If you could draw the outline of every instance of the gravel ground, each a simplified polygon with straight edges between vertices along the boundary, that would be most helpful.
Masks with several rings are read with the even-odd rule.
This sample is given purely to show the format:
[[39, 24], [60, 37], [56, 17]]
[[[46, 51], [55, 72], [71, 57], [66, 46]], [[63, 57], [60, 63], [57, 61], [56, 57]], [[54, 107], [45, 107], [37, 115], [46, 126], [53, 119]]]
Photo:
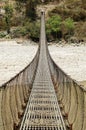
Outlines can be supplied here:
[[16, 41], [3, 41], [1, 42], [0, 40], [0, 85], [7, 81], [12, 77], [14, 76], [31, 62], [35, 55], [37, 50], [37, 46], [34, 44], [30, 44], [30, 41], [25, 43], [26, 44], [21, 45], [23, 44], [17, 44]]
[[83, 80], [85, 85], [86, 81], [85, 83], [86, 79], [86, 56], [85, 58], [86, 54], [86, 45], [74, 46], [66, 45], [68, 46], [59, 46], [59, 47], [56, 45], [52, 45], [50, 46], [49, 47], [50, 53], [52, 57], [58, 66], [61, 66], [59, 67], [63, 69], [61, 70], [64, 70], [67, 74], [71, 76], [71, 78], [76, 80], [82, 83], [83, 83]]

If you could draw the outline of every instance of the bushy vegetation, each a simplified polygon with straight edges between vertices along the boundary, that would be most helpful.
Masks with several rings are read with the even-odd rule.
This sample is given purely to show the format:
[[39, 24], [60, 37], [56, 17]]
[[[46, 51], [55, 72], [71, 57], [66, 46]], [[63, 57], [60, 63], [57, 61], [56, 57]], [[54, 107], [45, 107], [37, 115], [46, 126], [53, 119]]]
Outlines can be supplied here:
[[14, 38], [19, 37], [17, 38], [22, 37], [28, 34], [28, 32], [26, 28], [24, 27], [17, 27], [16, 29], [11, 32], [11, 36]]
[[36, 20], [36, 7], [38, 3], [38, 0], [28, 0], [26, 6], [26, 16], [30, 18], [32, 19], [30, 20]]
[[8, 35], [10, 32], [11, 24], [11, 20], [13, 13], [13, 7], [8, 3], [7, 2], [4, 8], [5, 10], [5, 17], [4, 15], [5, 19], [6, 27]]
[[[12, 7], [8, 2], [5, 7], [5, 12], [4, 17], [2, 21], [3, 21], [0, 25], [3, 23], [4, 25], [4, 29], [6, 29], [8, 34], [10, 33], [10, 35], [12, 38], [17, 37], [23, 37], [30, 38], [35, 41], [38, 41], [39, 39], [40, 29], [40, 25], [38, 20], [37, 19], [36, 8], [39, 3], [40, 5], [40, 0], [16, 0], [16, 2], [15, 7]], [[65, 39], [65, 34], [71, 36], [73, 34], [74, 26], [74, 22], [71, 18], [67, 18], [63, 19], [61, 15], [52, 15], [46, 22], [46, 27], [47, 39], [50, 40], [57, 40], [62, 38], [63, 36]], [[51, 2], [54, 0], [46, 0], [46, 2]], [[1, 37], [4, 37], [3, 33], [2, 35], [1, 33]], [[17, 15], [14, 14], [18, 13], [17, 14]], [[66, 32], [64, 30], [65, 28]], [[63, 33], [64, 32], [66, 33]]]
[[38, 41], [39, 40], [40, 30], [40, 23], [35, 21], [33, 23], [32, 21], [28, 19], [29, 20], [27, 20], [24, 22], [22, 28], [21, 26], [16, 28], [17, 29], [13, 30], [13, 33], [12, 31], [11, 35], [13, 38], [18, 37], [24, 37], [32, 39], [34, 41]]
[[[18, 11], [22, 6], [22, 5], [25, 6], [25, 16], [29, 18], [33, 21], [34, 20], [36, 20], [36, 15], [37, 17], [36, 11], [36, 7], [40, 2], [40, 0], [16, 0], [17, 2], [18, 7], [17, 5]], [[19, 6], [20, 8], [18, 8]]]
[[60, 34], [61, 30], [61, 24], [62, 20], [60, 16], [58, 15], [55, 16], [52, 16], [52, 17], [48, 19], [46, 26], [47, 37], [50, 38], [50, 36], [52, 36], [56, 39], [60, 37], [58, 35]]
[[0, 32], [0, 38], [4, 38], [7, 34], [3, 32]]
[[[34, 40], [38, 40], [39, 38], [39, 36], [40, 32], [39, 34], [40, 26], [38, 21], [37, 23], [36, 15], [37, 17], [36, 12], [36, 7], [38, 3], [39, 5], [40, 1], [41, 0], [16, 0], [16, 1], [13, 7], [12, 8], [11, 2], [9, 5], [9, 1], [7, 1], [4, 8], [5, 12], [3, 15], [2, 19], [1, 17], [0, 25], [3, 25], [1, 26], [0, 27], [1, 32], [3, 30], [5, 31], [6, 30], [9, 35], [14, 38], [15, 37], [23, 37], [25, 36]], [[4, 37], [3, 33], [2, 35], [1, 33], [1, 37]]]
[[40, 23], [38, 22], [33, 22], [29, 27], [28, 29], [30, 33], [29, 35], [32, 40], [37, 41], [39, 40], [40, 34]]
[[[74, 23], [73, 19], [70, 18], [63, 20], [62, 19], [59, 15], [54, 15], [56, 16], [51, 16], [53, 17], [49, 18], [46, 24], [46, 26], [47, 38], [52, 40], [55, 39], [55, 40], [59, 39], [63, 37], [63, 32], [64, 30], [63, 29], [64, 27], [66, 31], [67, 29], [66, 33], [71, 36], [73, 33], [74, 27]], [[63, 24], [63, 28], [62, 26]]]
[[64, 22], [64, 24], [67, 29], [69, 34], [71, 35], [73, 31], [74, 27], [74, 23], [73, 19], [69, 18], [67, 18]]

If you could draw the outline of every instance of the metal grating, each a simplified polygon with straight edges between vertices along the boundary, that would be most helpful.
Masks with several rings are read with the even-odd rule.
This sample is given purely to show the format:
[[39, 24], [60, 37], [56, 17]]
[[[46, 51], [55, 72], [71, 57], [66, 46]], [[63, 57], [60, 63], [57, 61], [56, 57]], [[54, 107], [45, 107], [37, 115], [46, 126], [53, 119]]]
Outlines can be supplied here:
[[[62, 128], [60, 127], [56, 127], [58, 126], [54, 127], [56, 126], [49, 127], [45, 127], [47, 126], [43, 127], [39, 127], [33, 126], [34, 127], [31, 126], [27, 127], [27, 126], [23, 129], [28, 130], [62, 130]], [[63, 130], [64, 130], [64, 129], [63, 128]]]

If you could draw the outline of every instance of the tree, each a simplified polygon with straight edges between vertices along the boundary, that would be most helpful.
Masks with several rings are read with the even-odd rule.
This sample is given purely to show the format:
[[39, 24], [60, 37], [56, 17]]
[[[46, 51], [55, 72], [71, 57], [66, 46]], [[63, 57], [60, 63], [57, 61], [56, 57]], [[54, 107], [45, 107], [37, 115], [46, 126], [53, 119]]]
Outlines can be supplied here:
[[69, 18], [67, 18], [64, 22], [64, 24], [66, 28], [68, 31], [68, 32], [70, 36], [73, 32], [74, 28], [74, 23], [73, 19]]
[[12, 6], [8, 3], [6, 3], [5, 8], [5, 19], [7, 31], [8, 35], [10, 33], [11, 21], [12, 16], [13, 14], [13, 10]]
[[26, 4], [26, 16], [30, 18], [32, 19], [30, 20], [35, 20], [36, 18], [36, 7], [38, 3], [38, 0], [28, 0]]
[[36, 18], [36, 7], [38, 3], [39, 5], [40, 1], [41, 0], [16, 0], [17, 4], [18, 5], [20, 5], [17, 7], [19, 11], [19, 6], [22, 8], [21, 4], [22, 5], [26, 7], [25, 11], [26, 10], [25, 14], [26, 16], [27, 17], [31, 19], [33, 22]]
[[40, 33], [40, 23], [38, 22], [31, 22], [28, 28], [29, 33], [30, 37], [33, 41], [39, 41]]
[[60, 16], [58, 15], [54, 15], [56, 16], [52, 16], [52, 17], [48, 19], [46, 26], [47, 35], [53, 35], [56, 39], [60, 37], [59, 36], [61, 32], [61, 23], [62, 21]]

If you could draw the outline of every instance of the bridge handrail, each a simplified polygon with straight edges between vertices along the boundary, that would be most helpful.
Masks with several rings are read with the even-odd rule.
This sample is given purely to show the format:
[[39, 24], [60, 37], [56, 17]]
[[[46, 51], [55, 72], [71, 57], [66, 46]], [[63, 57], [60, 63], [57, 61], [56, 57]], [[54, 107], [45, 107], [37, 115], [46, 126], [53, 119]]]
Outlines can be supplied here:
[[49, 65], [51, 73], [52, 78], [55, 88], [55, 89], [59, 103], [59, 105], [62, 111], [62, 114], [65, 120], [66, 125], [69, 129], [76, 130], [85, 130], [86, 128], [86, 90], [81, 84], [80, 86], [78, 82], [77, 84], [77, 81], [73, 79], [68, 75], [56, 64], [48, 52], [48, 57]]
[[0, 88], [0, 130], [16, 130], [18, 128], [21, 121], [21, 117], [23, 116], [24, 110], [26, 106], [28, 99], [29, 98], [32, 87], [32, 86], [36, 72], [39, 59], [40, 48], [38, 46], [38, 49], [35, 56], [32, 61], [31, 61], [29, 65], [28, 65], [22, 70], [8, 81], [1, 85]]
[[35, 56], [29, 64], [21, 70], [16, 74], [14, 74], [16, 75], [12, 77], [7, 81], [3, 83], [2, 84], [1, 86], [0, 84], [0, 89], [5, 86], [7, 86], [5, 85], [9, 83], [22, 73], [24, 71], [31, 65], [36, 57], [36, 56], [38, 52], [39, 48], [38, 49]]
[[49, 54], [50, 58], [53, 63], [56, 67], [57, 68], [67, 77], [77, 84], [79, 87], [85, 91], [86, 91], [86, 89], [83, 84], [82, 86], [78, 81], [74, 79], [69, 75], [59, 66], [58, 65], [53, 59], [51, 55], [50, 56], [50, 52]]

